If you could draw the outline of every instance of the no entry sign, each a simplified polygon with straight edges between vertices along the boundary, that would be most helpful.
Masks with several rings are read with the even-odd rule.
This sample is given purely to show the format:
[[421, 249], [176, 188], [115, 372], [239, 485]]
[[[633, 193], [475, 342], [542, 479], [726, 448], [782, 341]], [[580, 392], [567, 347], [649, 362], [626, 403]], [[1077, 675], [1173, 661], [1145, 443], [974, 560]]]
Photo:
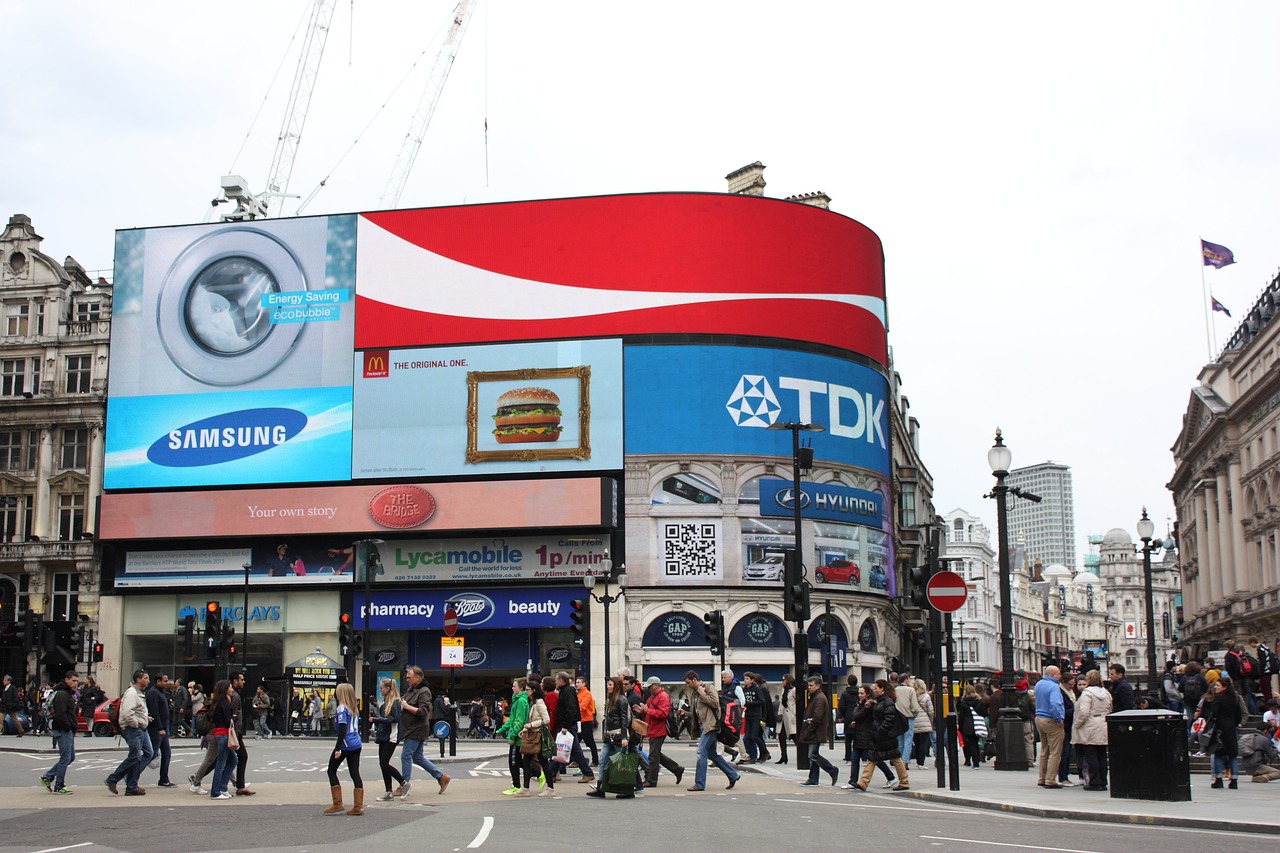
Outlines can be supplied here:
[[933, 608], [941, 612], [949, 613], [957, 611], [962, 608], [967, 598], [967, 587], [964, 580], [959, 574], [949, 571], [942, 571], [935, 574], [930, 578], [926, 587], [926, 595], [929, 605]]
[[457, 611], [452, 607], [448, 607], [444, 614], [444, 632], [447, 636], [451, 637], [455, 635], [457, 627]]

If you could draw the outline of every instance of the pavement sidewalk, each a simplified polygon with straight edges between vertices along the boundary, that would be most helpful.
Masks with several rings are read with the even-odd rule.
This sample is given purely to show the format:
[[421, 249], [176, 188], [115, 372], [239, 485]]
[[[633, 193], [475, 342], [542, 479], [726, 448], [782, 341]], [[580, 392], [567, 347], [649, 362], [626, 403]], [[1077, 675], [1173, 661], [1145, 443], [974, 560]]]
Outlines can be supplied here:
[[[1241, 778], [1239, 790], [1210, 789], [1210, 776], [1191, 775], [1192, 801], [1188, 803], [1112, 798], [1109, 792], [1085, 791], [1079, 786], [1061, 789], [1038, 788], [1034, 771], [995, 771], [989, 761], [979, 769], [961, 767], [960, 791], [937, 787], [937, 771], [931, 758], [922, 769], [913, 762], [909, 766], [910, 791], [892, 794], [931, 802], [1052, 818], [1143, 825], [1173, 826], [1280, 835], [1280, 809], [1276, 809], [1280, 783], [1253, 783], [1248, 775]], [[739, 769], [803, 783], [808, 775], [796, 769], [794, 752], [789, 765], [753, 764]], [[840, 769], [840, 785], [849, 781], [850, 765], [836, 760], [840, 755], [838, 746], [836, 754], [822, 753]], [[871, 792], [890, 793], [878, 787], [884, 781], [877, 771]], [[839, 789], [852, 797], [869, 795], [859, 791]], [[824, 786], [829, 780], [825, 773], [820, 776]]]

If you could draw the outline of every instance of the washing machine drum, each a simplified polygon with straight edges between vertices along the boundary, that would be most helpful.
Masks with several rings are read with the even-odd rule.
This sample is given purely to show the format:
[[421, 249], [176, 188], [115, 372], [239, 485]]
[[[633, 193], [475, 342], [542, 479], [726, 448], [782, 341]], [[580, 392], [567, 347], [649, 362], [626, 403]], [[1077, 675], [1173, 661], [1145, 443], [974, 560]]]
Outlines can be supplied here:
[[[180, 254], [164, 277], [157, 305], [157, 325], [163, 347], [175, 365], [191, 378], [206, 384], [223, 386], [240, 385], [267, 375], [290, 356], [304, 329], [305, 303], [294, 308], [268, 304], [270, 294], [304, 293], [309, 288], [302, 266], [290, 250], [271, 235], [253, 228], [238, 227], [221, 230], [196, 240]], [[272, 315], [279, 310], [287, 322], [271, 323]]]

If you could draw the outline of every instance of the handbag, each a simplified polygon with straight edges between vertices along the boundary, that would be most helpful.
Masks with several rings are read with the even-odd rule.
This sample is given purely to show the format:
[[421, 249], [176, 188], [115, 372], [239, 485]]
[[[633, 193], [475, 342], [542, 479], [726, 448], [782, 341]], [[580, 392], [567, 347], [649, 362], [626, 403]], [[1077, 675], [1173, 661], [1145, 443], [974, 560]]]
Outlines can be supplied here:
[[631, 730], [638, 738], [642, 739], [647, 736], [647, 723], [643, 718], [633, 717], [630, 722], [630, 726]]
[[542, 747], [542, 737], [541, 733], [542, 729], [522, 729], [519, 734], [520, 744], [519, 750], [522, 755], [540, 755]]
[[612, 753], [609, 762], [601, 771], [600, 790], [606, 793], [620, 794], [624, 795], [633, 793], [638, 780], [639, 756], [636, 752], [629, 750]]
[[541, 750], [540, 755], [543, 759], [551, 758], [555, 753], [556, 749], [555, 738], [549, 728], [544, 726], [540, 731], [542, 732]]

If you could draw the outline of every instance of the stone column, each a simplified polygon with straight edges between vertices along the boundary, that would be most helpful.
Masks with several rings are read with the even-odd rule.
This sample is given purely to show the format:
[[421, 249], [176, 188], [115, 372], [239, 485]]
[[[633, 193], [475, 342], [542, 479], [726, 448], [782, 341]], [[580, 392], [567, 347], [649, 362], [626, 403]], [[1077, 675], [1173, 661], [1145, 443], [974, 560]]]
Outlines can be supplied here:
[[1206, 591], [1208, 598], [1206, 606], [1213, 606], [1224, 599], [1224, 575], [1218, 526], [1217, 495], [1210, 485], [1204, 491], [1202, 499], [1204, 506], [1204, 530], [1207, 540], [1204, 544], [1208, 561], [1202, 569], [1207, 580]]
[[89, 482], [85, 511], [85, 530], [97, 534], [99, 529], [96, 513], [103, 480], [104, 448], [103, 423], [95, 423], [90, 426], [90, 444], [87, 474]]
[[1204, 493], [1199, 491], [1192, 494], [1192, 505], [1195, 524], [1195, 551], [1197, 567], [1197, 574], [1193, 586], [1194, 607], [1188, 606], [1185, 611], [1188, 619], [1193, 618], [1207, 608], [1214, 600], [1209, 587], [1210, 574], [1208, 548], [1209, 536], [1206, 521], [1206, 502]]
[[1254, 592], [1255, 588], [1250, 582], [1249, 557], [1245, 543], [1244, 528], [1241, 522], [1248, 514], [1240, 478], [1240, 460], [1238, 454], [1232, 454], [1227, 465], [1231, 497], [1230, 524], [1229, 531], [1234, 557], [1234, 584], [1237, 594]]
[[43, 425], [41, 429], [41, 438], [37, 463], [38, 478], [33, 508], [35, 515], [32, 528], [33, 535], [37, 536], [42, 540], [50, 540], [50, 522], [56, 511], [51, 505], [49, 481], [53, 471], [54, 456], [53, 435], [55, 429], [53, 425]]
[[1231, 513], [1228, 507], [1230, 493], [1226, 466], [1219, 464], [1216, 477], [1216, 536], [1218, 544], [1221, 572], [1223, 598], [1232, 599], [1237, 591], [1235, 580], [1235, 555], [1232, 548]]

